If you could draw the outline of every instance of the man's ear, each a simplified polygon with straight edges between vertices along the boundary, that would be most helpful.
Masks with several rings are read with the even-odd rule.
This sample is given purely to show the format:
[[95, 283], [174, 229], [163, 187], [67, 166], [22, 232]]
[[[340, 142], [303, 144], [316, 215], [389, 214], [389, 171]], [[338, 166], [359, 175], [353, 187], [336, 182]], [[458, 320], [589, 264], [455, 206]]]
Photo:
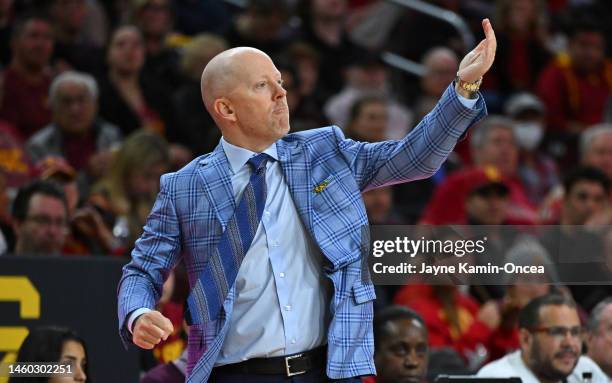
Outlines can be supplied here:
[[228, 99], [224, 98], [219, 98], [214, 100], [213, 107], [215, 113], [220, 119], [232, 122], [236, 122], [237, 118], [233, 107], [231, 103]]
[[533, 336], [528, 330], [524, 328], [520, 328], [519, 331], [519, 340], [520, 348], [523, 349], [529, 349], [533, 340]]

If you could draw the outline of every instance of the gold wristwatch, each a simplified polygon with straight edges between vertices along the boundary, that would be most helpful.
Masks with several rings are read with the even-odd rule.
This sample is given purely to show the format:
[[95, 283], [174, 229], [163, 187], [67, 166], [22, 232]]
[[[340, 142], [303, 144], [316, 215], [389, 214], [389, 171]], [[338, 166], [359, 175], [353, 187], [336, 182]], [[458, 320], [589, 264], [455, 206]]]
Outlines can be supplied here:
[[455, 81], [458, 86], [468, 92], [473, 93], [477, 92], [479, 89], [482, 83], [483, 78], [481, 77], [477, 80], [474, 82], [467, 82], [463, 80], [460, 78], [458, 73], [457, 73]]

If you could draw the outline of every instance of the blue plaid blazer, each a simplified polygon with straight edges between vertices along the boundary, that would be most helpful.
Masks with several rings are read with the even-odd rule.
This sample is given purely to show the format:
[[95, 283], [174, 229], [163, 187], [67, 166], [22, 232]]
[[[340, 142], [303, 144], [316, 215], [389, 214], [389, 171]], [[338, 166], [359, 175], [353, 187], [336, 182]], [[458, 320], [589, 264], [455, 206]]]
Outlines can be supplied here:
[[[374, 289], [369, 277], [366, 256], [368, 249], [367, 227], [368, 221], [360, 193], [369, 189], [428, 177], [436, 172], [468, 127], [487, 114], [482, 95], [473, 109], [467, 109], [462, 105], [453, 89], [449, 87], [434, 110], [402, 140], [377, 143], [363, 143], [345, 139], [339, 127], [329, 127], [289, 134], [276, 143], [282, 169], [301, 219], [327, 260], [325, 271], [333, 283], [334, 291], [330, 304], [331, 320], [328, 331], [328, 352], [327, 375], [335, 379], [374, 374], [372, 329]], [[126, 344], [131, 343], [131, 335], [126, 327], [127, 318], [132, 311], [142, 307], [154, 308], [160, 296], [163, 283], [171, 269], [182, 258], [187, 268], [190, 284], [195, 282], [209, 255], [215, 248], [236, 207], [230, 177], [230, 167], [222, 147], [218, 145], [213, 152], [197, 158], [181, 170], [162, 176], [160, 192], [144, 228], [144, 233], [136, 243], [131, 262], [125, 266], [118, 290], [120, 335]], [[235, 293], [233, 286], [217, 319], [213, 322], [190, 326], [188, 344], [188, 382], [206, 382], [228, 331]], [[327, 186], [315, 190], [321, 183]]]

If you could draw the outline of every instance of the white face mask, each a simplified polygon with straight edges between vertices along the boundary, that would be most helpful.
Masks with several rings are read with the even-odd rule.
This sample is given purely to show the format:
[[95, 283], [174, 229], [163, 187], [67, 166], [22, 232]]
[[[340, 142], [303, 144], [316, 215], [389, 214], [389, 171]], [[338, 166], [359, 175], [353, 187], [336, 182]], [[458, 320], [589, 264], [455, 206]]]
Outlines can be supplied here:
[[540, 123], [534, 122], [525, 122], [521, 123], [517, 123], [514, 127], [514, 131], [518, 146], [523, 149], [531, 151], [535, 149], [538, 145], [543, 137], [544, 131], [543, 127]]

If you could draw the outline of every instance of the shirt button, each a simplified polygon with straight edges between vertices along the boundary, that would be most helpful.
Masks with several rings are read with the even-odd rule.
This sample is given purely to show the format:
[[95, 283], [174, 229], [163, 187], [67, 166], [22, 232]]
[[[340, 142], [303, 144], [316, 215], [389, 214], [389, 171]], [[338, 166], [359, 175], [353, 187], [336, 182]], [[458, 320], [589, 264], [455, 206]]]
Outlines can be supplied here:
[[279, 242], [275, 240], [272, 240], [271, 242], [271, 246], [273, 247], [277, 247], [279, 244]]
[[294, 344], [296, 343], [296, 339], [294, 337], [292, 340], [291, 338], [291, 343]]
[[291, 305], [286, 305], [285, 308], [286, 311], [291, 311], [292, 307]]
[[284, 272], [280, 272], [282, 273], [279, 273], [280, 278], [284, 278], [285, 277], [285, 273]]

